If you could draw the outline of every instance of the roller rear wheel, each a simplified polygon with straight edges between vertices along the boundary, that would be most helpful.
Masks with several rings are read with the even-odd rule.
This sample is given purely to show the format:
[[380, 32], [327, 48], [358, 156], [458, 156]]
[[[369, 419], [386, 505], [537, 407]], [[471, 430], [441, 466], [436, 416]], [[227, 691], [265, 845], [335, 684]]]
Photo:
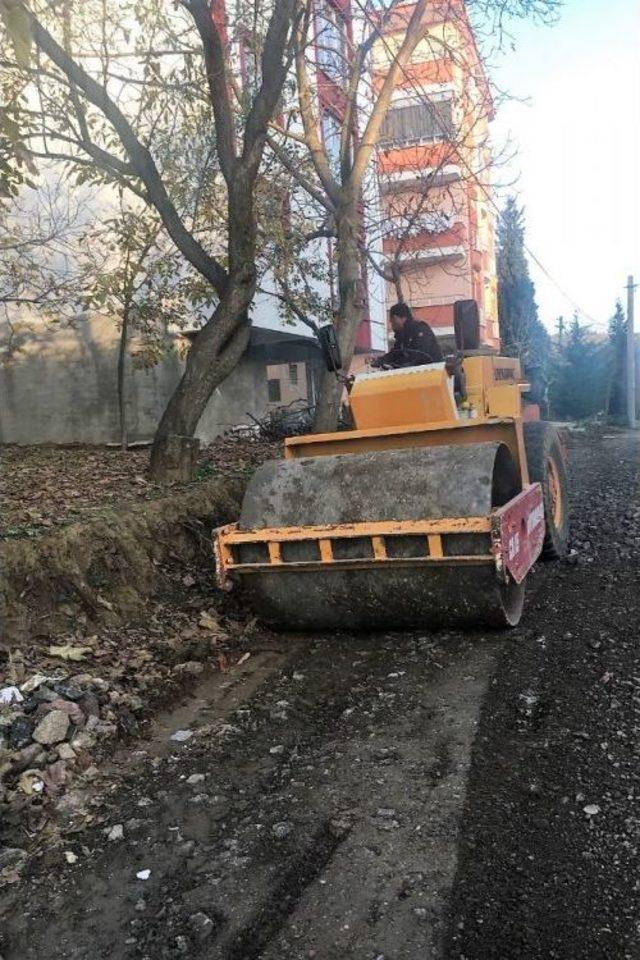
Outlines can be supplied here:
[[569, 542], [569, 526], [568, 477], [557, 429], [551, 424], [543, 422], [533, 422], [524, 424], [524, 437], [531, 482], [539, 482], [542, 487], [545, 515], [546, 532], [543, 550], [543, 557], [553, 559], [562, 558], [567, 554]]
[[517, 584], [510, 578], [507, 583], [498, 585], [498, 612], [491, 625], [498, 628], [511, 627], [517, 626], [521, 619], [524, 607], [526, 589], [524, 580], [521, 584]]

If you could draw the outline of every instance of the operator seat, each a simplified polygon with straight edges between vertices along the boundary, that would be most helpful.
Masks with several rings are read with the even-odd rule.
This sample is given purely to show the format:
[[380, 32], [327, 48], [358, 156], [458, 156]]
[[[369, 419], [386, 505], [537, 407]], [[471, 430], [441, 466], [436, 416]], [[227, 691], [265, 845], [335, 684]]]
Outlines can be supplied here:
[[447, 368], [454, 379], [454, 393], [462, 399], [466, 399], [466, 380], [462, 366], [462, 360], [466, 357], [496, 354], [495, 350], [480, 345], [480, 325], [478, 305], [475, 299], [455, 301], [454, 306], [454, 331], [456, 350], [456, 354], [447, 358]]
[[475, 299], [456, 301], [454, 305], [454, 333], [457, 352], [463, 358], [467, 356], [492, 355], [498, 355], [498, 351], [494, 348], [480, 345], [480, 325], [478, 305]]

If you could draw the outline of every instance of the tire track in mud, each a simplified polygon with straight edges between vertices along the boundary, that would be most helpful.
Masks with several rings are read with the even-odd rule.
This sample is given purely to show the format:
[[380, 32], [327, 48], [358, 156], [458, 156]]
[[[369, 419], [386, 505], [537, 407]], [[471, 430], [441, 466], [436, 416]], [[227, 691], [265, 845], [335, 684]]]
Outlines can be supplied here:
[[[399, 958], [415, 957], [419, 944], [438, 939], [443, 894], [452, 880], [459, 811], [464, 799], [464, 783], [480, 702], [493, 669], [496, 641], [480, 642], [449, 634], [435, 636], [405, 635], [291, 639], [287, 658], [265, 677], [261, 687], [224, 717], [217, 714], [207, 733], [161, 757], [155, 746], [109, 797], [105, 823], [124, 823], [125, 841], [119, 844], [106, 843], [102, 826], [68, 839], [71, 849], [86, 849], [76, 869], [65, 867], [60, 849], [45, 856], [17, 897], [3, 927], [0, 951], [9, 960], [47, 956], [83, 960], [162, 960], [187, 955], [215, 960], [287, 960], [314, 949], [316, 958], [368, 959], [373, 948]], [[212, 920], [205, 942], [195, 936], [189, 919], [200, 911]], [[151, 868], [151, 879], [141, 884], [134, 876], [142, 868]], [[193, 773], [204, 778], [197, 787], [186, 784]]]
[[640, 953], [640, 902], [635, 879], [640, 838], [640, 823], [636, 810], [640, 787], [638, 740], [640, 733], [640, 682], [638, 666], [638, 625], [640, 621], [640, 435], [623, 434], [572, 449], [574, 507], [573, 540], [578, 552], [577, 565], [560, 565], [536, 597], [529, 617], [536, 628], [528, 643], [513, 649], [502, 660], [484, 706], [474, 752], [461, 843], [460, 865], [451, 897], [445, 955], [452, 960], [613, 960], [636, 960]]
[[309, 845], [287, 864], [280, 878], [273, 888], [269, 897], [260, 906], [256, 914], [242, 930], [234, 935], [232, 943], [224, 952], [224, 960], [258, 960], [267, 946], [281, 930], [290, 915], [295, 911], [304, 892], [322, 873], [340, 845], [348, 834], [348, 827], [341, 835], [330, 822], [325, 822], [316, 832]]

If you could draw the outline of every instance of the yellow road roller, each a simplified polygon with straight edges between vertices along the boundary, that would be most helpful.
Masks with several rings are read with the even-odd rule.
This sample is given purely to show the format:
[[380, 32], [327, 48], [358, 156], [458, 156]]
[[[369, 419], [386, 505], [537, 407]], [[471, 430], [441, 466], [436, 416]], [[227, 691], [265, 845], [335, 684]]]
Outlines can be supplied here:
[[[351, 381], [348, 400], [354, 429], [287, 438], [283, 459], [264, 463], [249, 480], [238, 521], [213, 532], [218, 584], [226, 590], [237, 585], [256, 614], [266, 623], [284, 629], [315, 630], [406, 629], [429, 627], [513, 627], [522, 617], [527, 576], [540, 555], [558, 558], [567, 552], [569, 527], [566, 455], [558, 431], [551, 423], [527, 420], [524, 397], [530, 389], [518, 360], [479, 345], [477, 315], [469, 325], [469, 311], [456, 313], [456, 351], [442, 363], [421, 364], [360, 374]], [[335, 347], [328, 350], [329, 365], [340, 366]]]

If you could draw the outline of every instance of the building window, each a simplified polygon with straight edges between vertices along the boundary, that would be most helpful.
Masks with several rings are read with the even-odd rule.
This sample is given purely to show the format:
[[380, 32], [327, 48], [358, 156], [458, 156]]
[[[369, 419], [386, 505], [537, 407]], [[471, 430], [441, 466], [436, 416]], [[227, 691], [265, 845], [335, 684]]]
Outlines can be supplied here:
[[401, 103], [389, 109], [381, 131], [380, 144], [388, 144], [403, 142], [451, 140], [453, 133], [452, 100], [441, 100], [430, 103], [425, 102]]
[[281, 399], [281, 385], [279, 379], [268, 379], [267, 383], [268, 389], [268, 398], [269, 402], [279, 402]]
[[337, 82], [346, 80], [347, 67], [346, 58], [347, 53], [346, 44], [345, 22], [333, 4], [327, 0], [319, 6], [316, 18], [317, 29], [316, 40], [318, 65], [329, 78]]
[[289, 381], [291, 385], [298, 385], [298, 368], [297, 364], [293, 363], [288, 365], [289, 371]]
[[322, 115], [321, 121], [322, 131], [322, 137], [332, 173], [337, 180], [340, 181], [340, 155], [341, 133], [341, 124], [333, 114], [325, 110]]

